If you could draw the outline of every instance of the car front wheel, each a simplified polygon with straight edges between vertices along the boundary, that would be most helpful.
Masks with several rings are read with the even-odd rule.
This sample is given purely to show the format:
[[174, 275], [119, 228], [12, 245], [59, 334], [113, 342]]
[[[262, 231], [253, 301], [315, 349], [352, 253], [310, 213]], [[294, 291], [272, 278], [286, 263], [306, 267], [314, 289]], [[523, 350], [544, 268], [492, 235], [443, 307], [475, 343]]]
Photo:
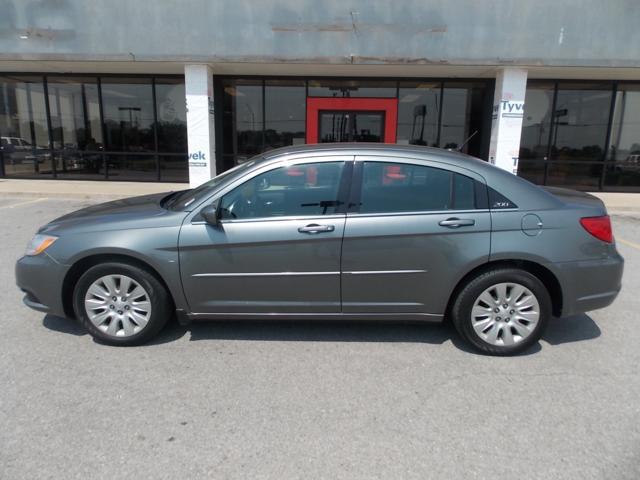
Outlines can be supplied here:
[[512, 355], [522, 352], [540, 339], [551, 314], [551, 301], [548, 291], [539, 279], [527, 271], [511, 268], [503, 268], [487, 271], [472, 279], [461, 291], [454, 303], [451, 312], [454, 325], [463, 338], [480, 351], [494, 355]]
[[138, 345], [146, 342], [159, 332], [172, 315], [171, 300], [165, 288], [155, 276], [145, 270], [129, 264], [116, 262], [101, 264], [91, 267], [79, 278], [74, 291], [74, 309], [76, 314], [92, 336], [103, 343], [120, 346]]

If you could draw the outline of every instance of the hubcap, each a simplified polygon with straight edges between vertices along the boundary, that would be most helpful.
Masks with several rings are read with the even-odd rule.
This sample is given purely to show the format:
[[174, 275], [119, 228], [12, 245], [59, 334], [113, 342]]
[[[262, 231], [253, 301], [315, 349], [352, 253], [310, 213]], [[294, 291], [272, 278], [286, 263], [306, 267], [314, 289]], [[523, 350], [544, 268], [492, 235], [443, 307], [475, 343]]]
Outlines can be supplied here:
[[127, 337], [139, 333], [148, 323], [151, 313], [151, 304], [149, 295], [143, 287], [133, 279], [124, 275], [107, 275], [93, 282], [86, 293], [84, 303], [86, 313], [93, 325], [108, 335], [116, 337]]
[[538, 323], [540, 316], [540, 308], [538, 300], [532, 292], [521, 284], [509, 282], [493, 285], [480, 294], [473, 306], [471, 316], [472, 326], [480, 338], [491, 345], [500, 346], [509, 346], [520, 342], [527, 338], [533, 331]]

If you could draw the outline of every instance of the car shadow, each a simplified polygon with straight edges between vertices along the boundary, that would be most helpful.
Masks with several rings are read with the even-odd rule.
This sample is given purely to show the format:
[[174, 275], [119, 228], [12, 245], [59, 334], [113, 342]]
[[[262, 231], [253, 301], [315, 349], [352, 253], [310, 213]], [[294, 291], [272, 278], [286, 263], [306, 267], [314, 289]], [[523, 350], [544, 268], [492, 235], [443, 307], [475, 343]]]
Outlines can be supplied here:
[[600, 337], [601, 331], [593, 319], [588, 315], [584, 313], [564, 318], [555, 318], [550, 321], [545, 332], [541, 339], [554, 346], [569, 343], [591, 340]]
[[[467, 353], [482, 355], [461, 339], [450, 322], [437, 323], [364, 321], [355, 321], [337, 320], [333, 321], [307, 320], [293, 320], [283, 321], [277, 320], [255, 321], [219, 320], [210, 322], [194, 323], [187, 326], [172, 325], [154, 343], [162, 343], [190, 332], [190, 341], [217, 340], [304, 342], [415, 343], [438, 345], [451, 341], [456, 348]], [[536, 344], [519, 355], [527, 355], [535, 353], [540, 350], [540, 345]]]
[[[258, 321], [220, 320], [182, 325], [173, 319], [160, 334], [145, 345], [159, 345], [174, 342], [189, 333], [189, 341], [224, 340], [302, 342], [377, 342], [421, 343], [437, 345], [450, 341], [460, 350], [476, 354], [459, 336], [450, 322], [427, 324], [422, 323], [358, 321], [312, 321], [308, 320], [282, 321], [278, 320]], [[601, 335], [601, 331], [591, 317], [585, 314], [552, 320], [541, 339], [552, 346], [595, 339]], [[47, 314], [43, 320], [43, 325], [50, 330], [78, 336], [87, 334], [86, 329], [76, 321]], [[530, 355], [541, 350], [541, 344], [537, 343], [519, 355]]]
[[75, 320], [56, 316], [47, 313], [43, 319], [43, 326], [50, 330], [77, 336], [82, 336], [88, 334], [87, 330], [79, 323]]

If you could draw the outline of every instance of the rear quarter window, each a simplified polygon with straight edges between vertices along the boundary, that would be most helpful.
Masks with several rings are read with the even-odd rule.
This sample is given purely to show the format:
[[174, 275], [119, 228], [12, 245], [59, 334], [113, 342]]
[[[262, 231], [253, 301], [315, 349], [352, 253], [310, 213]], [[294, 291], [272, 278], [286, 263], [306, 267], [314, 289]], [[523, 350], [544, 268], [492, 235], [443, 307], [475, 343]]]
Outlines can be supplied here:
[[512, 201], [494, 189], [488, 186], [489, 204], [489, 208], [494, 210], [499, 209], [507, 209], [518, 208], [516, 204]]

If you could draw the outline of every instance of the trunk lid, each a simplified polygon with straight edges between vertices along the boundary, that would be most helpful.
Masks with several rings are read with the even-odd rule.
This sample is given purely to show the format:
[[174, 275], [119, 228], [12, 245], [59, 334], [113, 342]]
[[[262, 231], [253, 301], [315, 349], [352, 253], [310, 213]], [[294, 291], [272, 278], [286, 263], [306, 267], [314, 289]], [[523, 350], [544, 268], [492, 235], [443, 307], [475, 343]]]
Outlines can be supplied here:
[[606, 214], [606, 207], [603, 201], [597, 197], [588, 193], [571, 189], [556, 187], [541, 187], [545, 190], [567, 204], [570, 204], [581, 207], [591, 207], [600, 210], [602, 215]]

